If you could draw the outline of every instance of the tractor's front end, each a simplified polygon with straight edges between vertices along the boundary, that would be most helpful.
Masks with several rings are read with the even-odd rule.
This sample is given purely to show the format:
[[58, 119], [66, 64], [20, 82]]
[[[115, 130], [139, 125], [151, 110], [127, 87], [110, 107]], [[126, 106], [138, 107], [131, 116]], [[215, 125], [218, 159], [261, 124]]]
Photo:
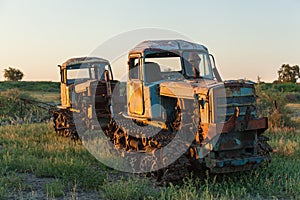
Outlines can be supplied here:
[[[268, 127], [268, 120], [266, 117], [258, 118], [256, 112], [256, 94], [254, 84], [248, 81], [225, 81], [222, 87], [212, 87], [208, 94], [210, 97], [211, 121], [208, 125], [210, 131], [214, 133], [216, 138], [211, 138], [207, 143], [203, 142], [201, 148], [206, 148], [209, 153], [202, 159], [199, 160], [205, 163], [205, 166], [209, 168], [212, 173], [225, 173], [230, 172], [250, 170], [255, 168], [270, 160], [269, 154], [273, 149], [267, 144], [267, 138], [263, 134]], [[203, 153], [203, 150], [198, 152]]]

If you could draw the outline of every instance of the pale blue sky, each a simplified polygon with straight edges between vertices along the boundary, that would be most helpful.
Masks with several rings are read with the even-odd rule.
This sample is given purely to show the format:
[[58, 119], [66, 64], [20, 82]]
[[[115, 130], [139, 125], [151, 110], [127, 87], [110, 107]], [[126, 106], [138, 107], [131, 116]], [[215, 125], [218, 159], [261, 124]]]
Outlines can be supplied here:
[[89, 0], [84, 1], [58, 0], [0, 0], [0, 80], [3, 80], [3, 70], [10, 66], [20, 68], [25, 74], [24, 80], [48, 80], [59, 81], [59, 75], [57, 66], [70, 57], [87, 55], [103, 42], [118, 34], [135, 29], [153, 27], [175, 31], [185, 35], [197, 42], [205, 45], [215, 57], [220, 73], [224, 79], [231, 79], [246, 78], [256, 81], [258, 75], [265, 81], [274, 81], [277, 77], [277, 71], [283, 63], [300, 65], [300, 0], [216, 0], [204, 1], [200, 0], [182, 1], [143, 0], [135, 1], [107, 0], [103, 1]]

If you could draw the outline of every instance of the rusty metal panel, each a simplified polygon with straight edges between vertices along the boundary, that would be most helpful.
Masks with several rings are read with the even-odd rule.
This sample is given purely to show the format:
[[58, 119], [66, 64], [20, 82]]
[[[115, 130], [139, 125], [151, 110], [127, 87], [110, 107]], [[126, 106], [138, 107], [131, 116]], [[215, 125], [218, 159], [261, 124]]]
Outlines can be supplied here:
[[61, 83], [60, 87], [61, 95], [61, 103], [62, 107], [66, 107], [66, 84], [62, 83]]
[[142, 53], [146, 51], [154, 50], [157, 51], [161, 50], [168, 51], [190, 50], [207, 51], [207, 49], [205, 46], [195, 43], [190, 42], [183, 40], [153, 40], [149, 41], [144, 41], [135, 46], [129, 53], [129, 54], [138, 53]]
[[237, 159], [219, 159], [221, 160], [208, 158], [205, 159], [207, 168], [210, 168], [211, 173], [227, 173], [236, 172], [245, 171], [257, 168], [262, 162], [266, 160], [266, 158], [261, 156], [252, 156], [254, 157], [249, 157]]
[[185, 82], [175, 82], [171, 81], [169, 82], [165, 82], [160, 84], [160, 95], [165, 96], [173, 97], [175, 98], [179, 98], [194, 99], [194, 91], [190, 84]]
[[75, 86], [75, 92], [78, 93], [86, 92], [90, 87], [92, 81], [90, 80], [87, 81], [83, 83], [77, 84]]
[[259, 129], [266, 130], [268, 127], [268, 119], [267, 117], [263, 117], [263, 118], [256, 119], [254, 120], [250, 120], [248, 123], [248, 128], [247, 126], [246, 130], [261, 130]]
[[128, 90], [128, 97], [127, 95], [128, 101], [128, 107], [129, 113], [141, 115], [144, 114], [144, 105], [143, 100], [144, 102], [143, 93], [143, 86], [141, 81], [132, 81], [128, 83], [127, 88], [128, 86], [127, 92]]
[[71, 58], [67, 60], [67, 61], [62, 64], [61, 68], [64, 69], [68, 67], [68, 66], [80, 64], [87, 63], [101, 62], [106, 63], [110, 63], [106, 60], [101, 58], [95, 57], [79, 57], [77, 58]]
[[252, 118], [257, 118], [256, 113], [256, 97], [255, 90], [253, 84], [250, 84], [242, 82], [231, 82], [229, 83], [224, 83], [226, 92], [223, 96], [218, 94], [221, 92], [215, 89], [213, 93], [214, 97], [215, 111], [215, 116], [216, 122], [220, 122], [230, 120], [231, 116], [234, 115], [236, 109], [238, 108], [239, 112], [237, 117], [239, 120], [243, 120], [247, 113]]
[[220, 133], [228, 133], [232, 131], [242, 131], [261, 130], [266, 130], [268, 127], [268, 119], [265, 117], [262, 118], [249, 120], [247, 127], [244, 127], [243, 124], [245, 123], [244, 121], [234, 120], [234, 118], [232, 118], [224, 123], [218, 123], [217, 126], [217, 132]]
[[210, 121], [209, 103], [209, 102], [206, 95], [200, 95], [199, 98], [200, 102], [199, 100], [200, 118], [202, 123], [209, 123]]
[[151, 94], [149, 88], [150, 87], [144, 87], [144, 99], [145, 111], [144, 116], [146, 117], [150, 117], [148, 118], [152, 117], [151, 106], [151, 96], [155, 94]]

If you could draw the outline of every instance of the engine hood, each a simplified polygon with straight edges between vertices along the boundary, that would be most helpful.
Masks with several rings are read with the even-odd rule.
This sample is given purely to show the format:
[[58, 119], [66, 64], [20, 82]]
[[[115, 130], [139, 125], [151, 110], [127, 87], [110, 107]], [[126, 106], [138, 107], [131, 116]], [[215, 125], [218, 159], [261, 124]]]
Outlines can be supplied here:
[[190, 99], [194, 99], [194, 95], [196, 94], [200, 94], [207, 95], [210, 88], [216, 87], [219, 85], [223, 85], [223, 83], [219, 83], [213, 80], [206, 80], [200, 79], [202, 80], [194, 80], [174, 81], [168, 81], [160, 83], [160, 95], [164, 96], [168, 96], [177, 98], [177, 97], [181, 98]]

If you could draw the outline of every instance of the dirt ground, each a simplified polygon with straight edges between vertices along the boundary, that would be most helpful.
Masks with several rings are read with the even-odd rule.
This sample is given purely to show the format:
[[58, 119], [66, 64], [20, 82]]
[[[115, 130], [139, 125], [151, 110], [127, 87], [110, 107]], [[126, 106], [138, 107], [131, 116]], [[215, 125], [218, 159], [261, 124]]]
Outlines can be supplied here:
[[53, 197], [49, 191], [47, 195], [46, 186], [46, 185], [56, 180], [53, 178], [39, 178], [32, 174], [18, 174], [19, 178], [21, 176], [24, 181], [22, 185], [17, 191], [12, 192], [12, 196], [8, 198], [11, 199], [34, 199], [38, 200], [53, 199], [59, 200], [70, 199], [88, 200], [93, 199], [101, 199], [101, 193], [100, 193], [96, 191], [85, 191], [79, 189], [81, 188], [73, 188], [69, 191], [64, 191], [62, 195], [59, 195], [59, 197]]

